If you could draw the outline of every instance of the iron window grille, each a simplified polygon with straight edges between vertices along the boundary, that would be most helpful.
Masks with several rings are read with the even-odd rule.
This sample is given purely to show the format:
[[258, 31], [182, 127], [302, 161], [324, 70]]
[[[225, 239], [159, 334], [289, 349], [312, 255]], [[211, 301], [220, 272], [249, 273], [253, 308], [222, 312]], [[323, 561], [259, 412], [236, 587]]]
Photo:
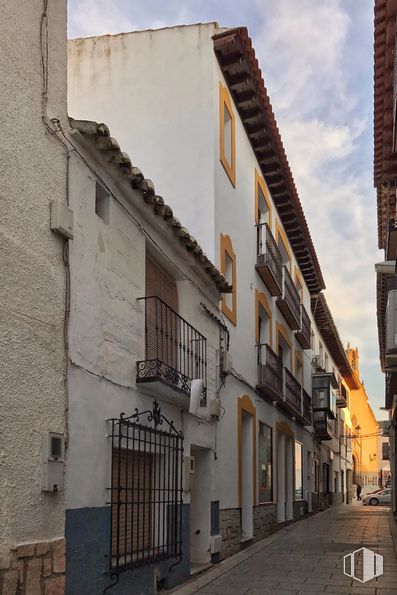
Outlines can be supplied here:
[[[136, 409], [133, 415], [127, 417], [121, 412], [120, 417], [107, 420], [111, 423], [112, 459], [111, 482], [111, 521], [109, 567], [111, 577], [117, 580], [121, 572], [168, 559], [174, 560], [169, 570], [172, 571], [182, 560], [182, 512], [183, 434], [175, 428], [173, 422], [168, 421], [161, 413], [158, 403], [154, 401], [152, 409], [140, 412]], [[148, 425], [141, 423], [141, 418], [146, 418]]]
[[207, 339], [158, 296], [138, 298], [145, 301], [145, 360], [137, 362], [137, 382], [148, 382], [159, 380], [186, 394], [190, 394], [191, 380], [200, 378], [203, 382], [203, 389], [202, 400], [206, 400], [207, 380]]

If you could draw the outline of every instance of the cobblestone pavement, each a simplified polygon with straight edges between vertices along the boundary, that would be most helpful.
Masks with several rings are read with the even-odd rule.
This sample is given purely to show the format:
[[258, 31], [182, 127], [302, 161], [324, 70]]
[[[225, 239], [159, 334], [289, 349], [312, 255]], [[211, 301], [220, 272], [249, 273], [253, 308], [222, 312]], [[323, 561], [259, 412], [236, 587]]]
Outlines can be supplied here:
[[[226, 594], [275, 595], [314, 595], [320, 593], [332, 594], [397, 595], [397, 563], [389, 523], [389, 510], [384, 507], [366, 507], [354, 505], [334, 508], [289, 526], [261, 542], [225, 561], [173, 592], [179, 595], [190, 595], [196, 593], [204, 595]], [[384, 571], [383, 575], [364, 584], [343, 575], [343, 556], [363, 546], [384, 555]]]

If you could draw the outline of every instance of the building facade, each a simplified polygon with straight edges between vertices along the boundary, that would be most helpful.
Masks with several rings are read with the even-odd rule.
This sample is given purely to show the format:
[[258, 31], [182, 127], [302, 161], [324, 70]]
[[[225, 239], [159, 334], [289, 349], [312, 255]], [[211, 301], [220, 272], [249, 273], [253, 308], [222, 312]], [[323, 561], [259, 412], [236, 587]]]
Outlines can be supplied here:
[[[347, 391], [358, 387], [322, 292], [324, 281], [252, 45], [245, 29], [225, 30], [212, 23], [70, 41], [69, 48], [69, 108], [72, 115], [83, 118], [91, 116], [109, 122], [129, 154], [141, 154], [143, 164], [153, 173], [159, 192], [167, 195], [231, 285], [234, 291], [223, 298], [220, 311], [228, 334], [229, 355], [221, 371], [224, 376], [219, 394], [224, 413], [218, 425], [218, 448], [222, 479], [219, 494], [219, 521], [222, 538], [221, 558], [237, 552], [248, 542], [262, 538], [283, 523], [330, 504], [351, 501], [353, 466], [351, 442], [351, 420], [347, 406]], [[312, 419], [312, 392], [313, 376], [318, 384], [317, 431]], [[181, 165], [175, 178], [175, 162]], [[328, 332], [330, 319], [334, 330]], [[137, 110], [127, 108], [132, 103]]]
[[63, 591], [65, 566], [64, 543], [64, 492], [62, 488], [62, 473], [56, 491], [49, 491], [47, 470], [50, 456], [49, 447], [52, 436], [56, 445], [67, 439], [66, 426], [67, 409], [65, 335], [65, 269], [63, 258], [66, 243], [50, 231], [50, 203], [54, 200], [67, 204], [67, 154], [63, 145], [55, 138], [53, 117], [62, 126], [67, 121], [66, 98], [66, 0], [48, 4], [38, 0], [27, 3], [17, 3], [6, 0], [2, 5], [0, 66], [2, 74], [1, 107], [1, 125], [3, 144], [0, 168], [0, 191], [1, 199], [0, 234], [1, 253], [0, 266], [0, 377], [1, 381], [0, 450], [0, 592], [6, 593], [36, 594], [42, 585], [56, 593]]
[[374, 184], [377, 194], [378, 230], [378, 248], [384, 251], [385, 262], [377, 267], [377, 314], [380, 360], [381, 369], [385, 374], [385, 408], [389, 411], [390, 431], [390, 459], [392, 494], [392, 508], [395, 515], [397, 514], [397, 487], [396, 428], [397, 424], [396, 411], [397, 377], [395, 334], [392, 326], [387, 334], [387, 304], [390, 303], [389, 320], [393, 325], [393, 316], [395, 296], [394, 292], [397, 288], [395, 267], [396, 257], [396, 192], [397, 172], [396, 149], [396, 65], [395, 58], [397, 5], [391, 0], [375, 0], [374, 40]]

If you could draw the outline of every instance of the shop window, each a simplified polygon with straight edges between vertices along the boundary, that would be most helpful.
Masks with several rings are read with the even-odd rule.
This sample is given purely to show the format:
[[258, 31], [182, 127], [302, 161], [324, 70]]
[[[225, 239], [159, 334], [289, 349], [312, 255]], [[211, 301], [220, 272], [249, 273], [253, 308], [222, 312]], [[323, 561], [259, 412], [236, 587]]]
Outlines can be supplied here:
[[261, 422], [259, 422], [258, 445], [258, 475], [259, 497], [259, 503], [268, 502], [273, 502], [272, 483], [272, 429], [268, 426]]

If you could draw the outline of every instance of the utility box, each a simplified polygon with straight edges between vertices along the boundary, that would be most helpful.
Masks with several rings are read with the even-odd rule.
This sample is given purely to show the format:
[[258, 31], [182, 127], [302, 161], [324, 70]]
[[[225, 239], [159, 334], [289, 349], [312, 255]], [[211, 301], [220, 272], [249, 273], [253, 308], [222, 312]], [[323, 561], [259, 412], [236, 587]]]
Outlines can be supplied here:
[[209, 400], [209, 413], [212, 417], [220, 419], [221, 409], [221, 404], [219, 399], [217, 398], [213, 398]]
[[52, 432], [48, 432], [42, 435], [42, 490], [48, 492], [55, 492], [63, 490], [64, 476], [64, 463], [65, 451], [64, 438], [63, 434]]
[[218, 535], [212, 535], [210, 539], [210, 553], [213, 554], [219, 553], [221, 552], [222, 542], [222, 537], [219, 533]]
[[51, 202], [51, 230], [58, 235], [66, 239], [73, 239], [73, 212], [63, 201], [56, 199]]
[[183, 456], [183, 491], [188, 492], [191, 490], [193, 477], [195, 473], [195, 458], [192, 456]]
[[232, 373], [233, 367], [233, 362], [231, 353], [228, 351], [220, 350], [219, 353], [219, 363], [222, 374], [227, 375]]

